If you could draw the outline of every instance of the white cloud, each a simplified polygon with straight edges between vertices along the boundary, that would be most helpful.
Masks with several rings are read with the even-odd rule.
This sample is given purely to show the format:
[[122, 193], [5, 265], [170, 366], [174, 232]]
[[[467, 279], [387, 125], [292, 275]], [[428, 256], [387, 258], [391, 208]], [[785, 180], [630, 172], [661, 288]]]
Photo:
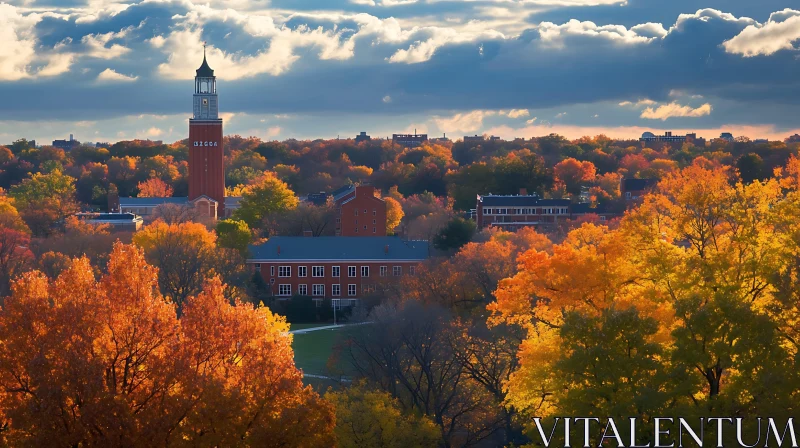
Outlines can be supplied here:
[[279, 136], [282, 130], [280, 126], [275, 126], [267, 129], [267, 136], [271, 137], [275, 137]]
[[697, 108], [693, 108], [689, 106], [684, 106], [674, 102], [662, 105], [656, 108], [649, 107], [643, 111], [640, 117], [646, 119], [659, 119], [663, 121], [673, 117], [700, 117], [710, 115], [712, 108], [711, 104], [707, 103]]
[[387, 104], [392, 102], [392, 100], [391, 96], [387, 95], [383, 97], [382, 100], [384, 103], [388, 103]]
[[437, 116], [432, 119], [439, 129], [445, 132], [472, 132], [480, 129], [483, 125], [484, 118], [499, 114], [495, 111], [474, 110], [470, 112], [458, 113], [451, 117], [441, 117]]
[[537, 121], [537, 117], [534, 117], [526, 121], [527, 126], [528, 125], [532, 125]]
[[509, 111], [507, 115], [508, 117], [513, 119], [525, 117], [529, 116], [530, 114], [529, 110], [525, 109], [514, 109], [510, 111]]
[[437, 50], [444, 46], [454, 44], [461, 44], [471, 42], [475, 42], [482, 39], [489, 40], [505, 39], [505, 36], [500, 32], [486, 27], [478, 22], [469, 22], [472, 26], [459, 30], [452, 28], [429, 27], [422, 29], [431, 35], [425, 41], [419, 40], [410, 45], [407, 49], [401, 49], [394, 53], [388, 60], [393, 63], [404, 63], [411, 64], [425, 62], [431, 59]]
[[163, 131], [160, 129], [155, 127], [151, 127], [144, 133], [149, 137], [157, 137], [163, 134]]
[[636, 101], [638, 102], [624, 101], [619, 103], [619, 106], [624, 107], [633, 106], [631, 107], [636, 107], [649, 106], [657, 104], [655, 101], [648, 99], [644, 99], [640, 100]]
[[114, 69], [107, 68], [98, 75], [97, 80], [99, 82], [132, 82], [137, 80], [139, 76], [132, 76], [121, 74], [113, 70]]
[[733, 22], [745, 26], [759, 23], [752, 19], [747, 17], [737, 17], [732, 14], [723, 12], [722, 11], [710, 8], [703, 8], [692, 14], [680, 14], [676, 22], [669, 32], [676, 30], [681, 31], [686, 23], [693, 20], [698, 20], [703, 22], [707, 22], [711, 20], [719, 20]]
[[559, 25], [549, 22], [541, 22], [537, 28], [543, 44], [559, 48], [564, 46], [564, 42], [568, 37], [580, 36], [600, 38], [616, 43], [629, 45], [636, 44], [645, 44], [657, 38], [666, 36], [666, 31], [662, 28], [658, 29], [657, 24], [650, 23], [629, 29], [621, 25], [608, 25], [598, 26], [593, 22], [573, 19], [563, 24]]
[[751, 24], [731, 39], [724, 42], [723, 46], [728, 53], [741, 55], [746, 57], [767, 56], [782, 50], [794, 50], [794, 42], [800, 39], [800, 11], [786, 9], [780, 12], [773, 13], [766, 24]]
[[29, 65], [34, 61], [36, 41], [34, 27], [40, 20], [40, 16], [31, 14], [24, 16], [18, 12], [17, 8], [8, 4], [0, 3], [0, 43], [0, 80], [12, 81], [30, 77]]
[[561, 118], [562, 118], [569, 114], [566, 112], [560, 112], [562, 113], [558, 113], [554, 118], [558, 119]]

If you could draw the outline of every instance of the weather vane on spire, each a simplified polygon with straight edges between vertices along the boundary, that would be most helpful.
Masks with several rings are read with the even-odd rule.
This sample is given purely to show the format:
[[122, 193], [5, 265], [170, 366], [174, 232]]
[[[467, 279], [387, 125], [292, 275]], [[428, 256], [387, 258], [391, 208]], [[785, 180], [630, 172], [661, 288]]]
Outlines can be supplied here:
[[207, 41], [203, 41], [204, 55], [205, 58], [206, 52]]

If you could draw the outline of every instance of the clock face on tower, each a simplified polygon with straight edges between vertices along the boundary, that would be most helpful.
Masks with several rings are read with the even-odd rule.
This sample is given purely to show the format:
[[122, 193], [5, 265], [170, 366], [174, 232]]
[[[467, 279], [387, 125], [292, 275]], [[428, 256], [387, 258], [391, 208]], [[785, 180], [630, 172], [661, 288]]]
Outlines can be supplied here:
[[202, 104], [205, 106], [209, 105], [208, 104], [208, 100], [207, 98], [203, 98], [202, 100]]

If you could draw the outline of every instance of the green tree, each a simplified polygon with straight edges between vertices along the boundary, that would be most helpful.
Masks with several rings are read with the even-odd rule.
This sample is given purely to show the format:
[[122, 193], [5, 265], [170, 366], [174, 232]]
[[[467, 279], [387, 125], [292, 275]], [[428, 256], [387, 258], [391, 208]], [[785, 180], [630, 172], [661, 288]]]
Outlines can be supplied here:
[[75, 199], [75, 179], [65, 174], [59, 169], [55, 169], [46, 174], [36, 173], [10, 189], [9, 194], [15, 201], [15, 205], [23, 218], [35, 235], [47, 235], [52, 233], [55, 224], [69, 215], [78, 211], [78, 206]]
[[245, 253], [251, 238], [251, 232], [249, 226], [244, 221], [231, 219], [218, 221], [216, 228], [217, 238], [217, 244], [222, 247], [238, 250], [241, 253]]
[[246, 190], [240, 202], [240, 208], [234, 212], [233, 219], [244, 221], [251, 228], [264, 228], [267, 220], [277, 215], [297, 207], [299, 201], [287, 184], [279, 179], [273, 173], [267, 173], [256, 183]]
[[764, 178], [764, 161], [760, 156], [754, 153], [750, 153], [739, 158], [736, 163], [736, 168], [740, 177], [745, 184], [749, 184], [756, 180], [760, 180]]
[[436, 234], [433, 240], [434, 247], [440, 250], [448, 251], [457, 250], [469, 242], [472, 238], [476, 230], [476, 226], [473, 221], [458, 217], [450, 221], [447, 225]]

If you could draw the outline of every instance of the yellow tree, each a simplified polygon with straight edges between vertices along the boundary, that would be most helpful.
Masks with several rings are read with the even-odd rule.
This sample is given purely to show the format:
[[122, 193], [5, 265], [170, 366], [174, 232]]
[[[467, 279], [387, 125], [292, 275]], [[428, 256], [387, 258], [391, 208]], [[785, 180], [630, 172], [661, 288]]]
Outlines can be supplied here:
[[160, 270], [159, 283], [162, 293], [174, 301], [180, 307], [188, 297], [198, 293], [207, 274], [213, 268], [216, 245], [216, 236], [203, 225], [198, 223], [187, 222], [176, 224], [167, 224], [160, 220], [152, 223], [134, 235], [133, 243], [144, 249], [148, 261]]
[[338, 392], [330, 391], [325, 394], [325, 399], [333, 405], [337, 417], [335, 432], [339, 448], [422, 448], [436, 446], [440, 438], [439, 429], [425, 416], [404, 415], [399, 401], [386, 392], [371, 389], [362, 381]]
[[385, 197], [383, 199], [386, 205], [386, 212], [387, 226], [386, 224], [387, 233], [391, 233], [395, 231], [393, 230], [398, 227], [403, 218], [404, 214], [401, 204], [395, 199], [391, 197]]

